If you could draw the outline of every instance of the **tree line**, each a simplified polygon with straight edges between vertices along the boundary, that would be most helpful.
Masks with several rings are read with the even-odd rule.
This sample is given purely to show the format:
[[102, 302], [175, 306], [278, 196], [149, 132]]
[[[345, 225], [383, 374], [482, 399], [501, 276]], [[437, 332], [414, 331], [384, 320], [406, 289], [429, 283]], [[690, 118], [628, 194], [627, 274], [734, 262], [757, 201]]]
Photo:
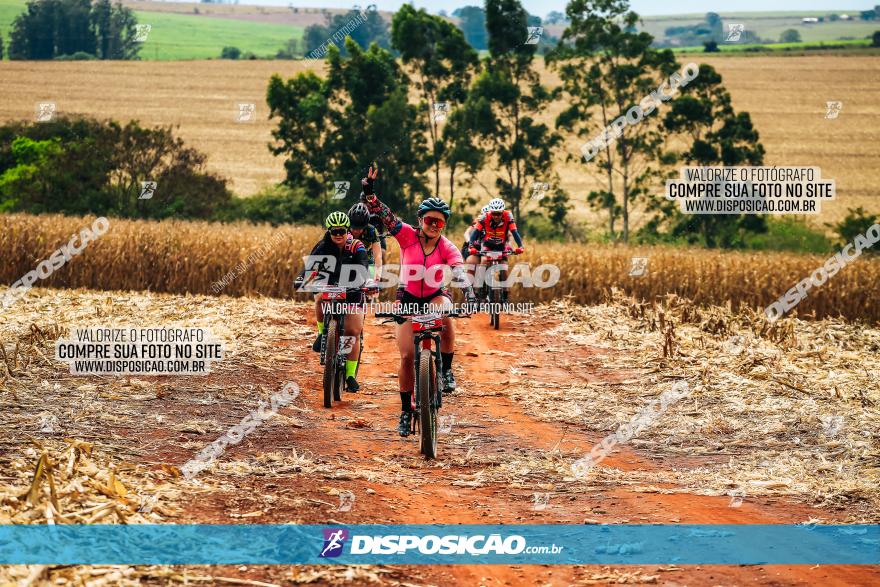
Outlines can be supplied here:
[[[297, 209], [316, 221], [332, 207], [344, 204], [331, 199], [334, 181], [347, 181], [354, 187], [348, 201], [356, 197], [364, 167], [375, 160], [385, 171], [382, 193], [393, 207], [412, 212], [420, 200], [430, 194], [445, 198], [466, 220], [478, 197], [458, 197], [462, 187], [485, 198], [503, 197], [524, 224], [549, 227], [555, 234], [573, 236], [567, 217], [572, 197], [562, 187], [553, 162], [568, 149], [567, 160], [580, 161], [579, 170], [595, 175], [602, 188], [578, 196], [606, 215], [608, 237], [629, 242], [636, 210], [647, 218], [637, 237], [643, 240], [683, 237], [712, 246], [737, 246], [745, 232], [766, 230], [761, 216], [681, 215], [672, 203], [654, 196], [657, 187], [681, 165], [761, 165], [765, 153], [748, 113], [735, 111], [720, 75], [710, 65], [699, 65], [699, 75], [672, 99], [623, 132], [588, 162], [563, 143], [573, 135], [583, 142], [600, 133], [681, 68], [671, 50], [653, 47], [653, 36], [635, 29], [639, 19], [624, 0], [571, 0], [566, 9], [567, 26], [558, 44], [545, 57], [563, 83], [553, 89], [542, 84], [535, 67], [536, 45], [525, 43], [529, 16], [518, 0], [485, 0], [486, 56], [481, 59], [462, 31], [443, 18], [405, 4], [393, 17], [389, 50], [373, 44], [366, 50], [348, 38], [343, 51], [330, 47], [325, 78], [308, 71], [289, 79], [272, 76], [267, 94], [271, 117], [278, 118], [273, 153], [285, 157], [286, 185], [296, 191]], [[539, 121], [553, 103], [565, 104], [551, 126]], [[549, 188], [530, 206], [535, 184]], [[491, 170], [492, 181], [484, 183], [484, 170]], [[436, 104], [449, 104], [439, 117]]]
[[[657, 104], [586, 160], [576, 147], [601, 135], [683, 68], [670, 49], [655, 48], [651, 34], [637, 31], [638, 16], [624, 0], [570, 0], [565, 13], [566, 30], [544, 58], [562, 82], [557, 88], [543, 85], [536, 67], [537, 44], [526, 43], [530, 17], [518, 0], [485, 0], [486, 53], [482, 58], [460, 29], [446, 19], [405, 4], [392, 18], [387, 49], [373, 42], [366, 49], [349, 36], [342, 47], [329, 46], [324, 77], [309, 70], [287, 79], [275, 74], [267, 87], [267, 102], [274, 121], [272, 152], [285, 160], [285, 184], [254, 198], [232, 198], [223, 180], [204, 171], [204, 155], [187, 148], [167, 130], [80, 119], [0, 127], [0, 210], [98, 212], [150, 217], [246, 218], [275, 222], [320, 222], [331, 209], [348, 208], [357, 197], [366, 166], [376, 161], [383, 171], [379, 192], [395, 208], [412, 216], [419, 201], [430, 194], [446, 199], [458, 213], [452, 217], [467, 222], [478, 201], [502, 196], [529, 231], [564, 237], [576, 236], [568, 217], [573, 197], [563, 187], [554, 162], [563, 158], [577, 162], [577, 172], [594, 175], [598, 188], [574, 197], [604, 214], [608, 239], [651, 241], [680, 237], [710, 246], [734, 247], [742, 244], [745, 233], [766, 230], [763, 216], [682, 215], [672, 202], [656, 196], [657, 188], [683, 165], [761, 165], [765, 153], [748, 113], [736, 111], [717, 71], [702, 63], [694, 79]], [[160, 199], [142, 202], [136, 193], [142, 180], [157, 180]], [[335, 182], [349, 182], [350, 189], [343, 200], [334, 199]], [[545, 124], [548, 109], [562, 105], [557, 117]], [[151, 168], [134, 168], [129, 161], [151, 163]], [[536, 199], [535, 186], [546, 186]]]
[[14, 20], [10, 34], [8, 53], [10, 59], [43, 60], [63, 58], [84, 59], [136, 59], [141, 44], [137, 41], [137, 22], [133, 11], [119, 3], [114, 5], [108, 0], [29, 0], [23, 13]]

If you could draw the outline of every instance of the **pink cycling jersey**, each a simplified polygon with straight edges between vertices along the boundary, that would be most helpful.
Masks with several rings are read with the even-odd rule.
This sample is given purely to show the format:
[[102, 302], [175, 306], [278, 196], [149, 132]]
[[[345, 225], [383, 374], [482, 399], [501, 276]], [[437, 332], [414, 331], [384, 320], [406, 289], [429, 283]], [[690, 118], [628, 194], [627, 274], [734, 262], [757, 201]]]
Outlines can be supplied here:
[[[398, 242], [401, 251], [400, 256], [401, 267], [400, 278], [408, 293], [421, 298], [432, 297], [441, 290], [444, 279], [444, 270], [448, 267], [462, 266], [464, 262], [460, 250], [445, 236], [440, 236], [434, 250], [426, 254], [419, 238], [419, 231], [410, 225], [403, 222], [384, 204], [377, 200], [372, 203], [367, 202], [370, 211], [378, 216]], [[418, 275], [423, 269], [423, 275]]]
[[[401, 229], [394, 236], [398, 241], [401, 251], [401, 279], [406, 291], [415, 296], [422, 297], [432, 296], [441, 290], [439, 285], [443, 283], [444, 277], [444, 268], [463, 264], [463, 259], [460, 251], [450, 240], [443, 236], [439, 238], [436, 247], [429, 254], [425, 254], [422, 244], [419, 238], [419, 231], [406, 223], [402, 223]], [[424, 277], [418, 278], [415, 273], [419, 267], [424, 267]]]

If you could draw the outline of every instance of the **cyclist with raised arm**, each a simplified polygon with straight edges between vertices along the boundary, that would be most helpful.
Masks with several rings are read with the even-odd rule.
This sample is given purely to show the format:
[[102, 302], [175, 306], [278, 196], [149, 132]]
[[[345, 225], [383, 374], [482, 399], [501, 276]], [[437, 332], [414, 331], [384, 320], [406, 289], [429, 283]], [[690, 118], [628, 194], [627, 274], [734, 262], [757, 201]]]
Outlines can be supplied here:
[[[483, 250], [504, 251], [509, 237], [513, 237], [517, 245], [513, 253], [520, 254], [524, 251], [523, 242], [511, 212], [505, 209], [505, 202], [500, 198], [495, 198], [487, 204], [488, 212], [478, 219], [470, 236], [469, 253], [467, 260], [468, 269], [472, 277], [476, 264], [480, 262], [480, 258]], [[501, 277], [506, 280], [506, 275]]]
[[[344, 284], [347, 288], [375, 287], [375, 283], [368, 276], [369, 261], [365, 245], [349, 233], [350, 220], [344, 212], [337, 211], [330, 214], [325, 221], [326, 232], [323, 237], [312, 250], [309, 256], [320, 258], [313, 260], [313, 266], [306, 266], [294, 282], [296, 289], [300, 290], [306, 280], [306, 274], [309, 273], [309, 281], [324, 269], [323, 275], [317, 275], [323, 285], [338, 285], [342, 272], [346, 270], [346, 275], [354, 274], [354, 282]], [[354, 337], [354, 345], [348, 356], [356, 360], [346, 360], [346, 390], [352, 393], [357, 392], [360, 388], [355, 378], [360, 350], [360, 336], [363, 329], [364, 312], [354, 312], [345, 319], [345, 335]], [[324, 310], [320, 292], [315, 297], [315, 312], [318, 334], [312, 347], [313, 351], [320, 352], [324, 325]], [[363, 302], [363, 293], [359, 290], [347, 293], [346, 303], [359, 304]], [[328, 268], [327, 263], [331, 257], [336, 261]], [[364, 270], [353, 269], [351, 265], [360, 265]]]
[[355, 238], [360, 240], [366, 246], [370, 269], [371, 277], [374, 279], [381, 275], [382, 267], [384, 263], [384, 256], [381, 244], [383, 239], [376, 227], [370, 221], [370, 212], [365, 203], [358, 203], [351, 207], [348, 213], [351, 225], [350, 232]]
[[[382, 220], [390, 235], [396, 239], [400, 247], [401, 278], [405, 286], [398, 296], [399, 302], [406, 308], [405, 312], [422, 313], [432, 310], [452, 309], [452, 301], [449, 291], [434, 284], [440, 284], [443, 268], [451, 268], [453, 277], [460, 283], [465, 279], [462, 256], [453, 243], [441, 234], [451, 212], [448, 205], [441, 199], [432, 197], [423, 201], [418, 209], [418, 226], [414, 227], [404, 222], [374, 195], [374, 182], [378, 174], [378, 168], [371, 167], [362, 181], [368, 209]], [[397, 339], [401, 360], [399, 372], [399, 386], [402, 410], [399, 423], [399, 432], [402, 437], [410, 434], [413, 409], [414, 371], [414, 339], [411, 326], [408, 322], [397, 326]], [[453, 324], [451, 318], [444, 318], [444, 328], [441, 334], [441, 372], [443, 393], [451, 393], [456, 385], [452, 370], [455, 336]], [[424, 269], [424, 275], [416, 279], [408, 274], [407, 267]], [[466, 289], [467, 302], [474, 302], [473, 289], [468, 285]]]

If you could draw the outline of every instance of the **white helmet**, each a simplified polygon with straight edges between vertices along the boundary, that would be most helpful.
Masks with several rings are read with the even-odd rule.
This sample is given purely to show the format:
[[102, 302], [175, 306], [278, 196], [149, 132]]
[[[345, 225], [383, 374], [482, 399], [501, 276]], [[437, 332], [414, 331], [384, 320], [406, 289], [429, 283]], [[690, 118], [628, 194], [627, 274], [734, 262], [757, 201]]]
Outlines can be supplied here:
[[481, 209], [481, 214], [486, 214], [489, 210], [489, 206], [487, 205]]
[[503, 200], [499, 198], [495, 198], [489, 202], [487, 207], [489, 211], [505, 211], [505, 204]]

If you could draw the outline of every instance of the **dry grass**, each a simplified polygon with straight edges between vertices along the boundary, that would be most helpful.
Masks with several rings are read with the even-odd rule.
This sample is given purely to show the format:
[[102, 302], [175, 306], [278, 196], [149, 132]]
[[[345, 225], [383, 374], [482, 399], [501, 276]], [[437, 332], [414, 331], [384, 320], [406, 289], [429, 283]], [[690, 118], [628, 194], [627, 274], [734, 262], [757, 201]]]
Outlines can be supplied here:
[[[258, 475], [318, 477], [335, 486], [334, 477], [363, 478], [395, 486], [402, 482], [382, 466], [351, 471], [322, 460], [309, 451], [269, 446], [252, 454], [229, 451], [207, 471], [188, 482], [176, 467], [228, 430], [280, 388], [275, 378], [300, 363], [283, 344], [312, 335], [312, 327], [291, 322], [297, 304], [272, 299], [159, 296], [147, 292], [133, 293], [38, 289], [28, 302], [5, 311], [0, 322], [0, 348], [10, 361], [0, 360], [0, 518], [0, 524], [132, 524], [207, 523], [214, 498]], [[54, 340], [81, 324], [175, 324], [182, 321], [210, 329], [226, 341], [231, 351], [207, 378], [75, 377], [54, 356]], [[154, 585], [231, 584], [242, 574], [237, 566], [81, 565], [0, 565], [0, 585]], [[285, 571], [283, 584], [340, 583], [345, 579], [380, 585], [389, 571], [366, 565], [354, 573], [336, 565], [318, 569], [292, 568]], [[299, 399], [263, 425], [262, 435], [304, 426], [298, 419], [312, 411]], [[252, 493], [260, 508], [267, 511], [286, 498], [269, 491]], [[243, 512], [229, 497], [220, 510], [229, 523], [243, 523]], [[286, 502], [301, 512], [310, 504], [296, 492]], [[303, 519], [287, 517], [284, 522], [303, 523]]]
[[[266, 148], [273, 125], [266, 119], [265, 92], [269, 76], [276, 72], [288, 77], [306, 69], [323, 70], [323, 64], [310, 61], [196, 61], [192, 62], [69, 62], [65, 63], [0, 62], [0, 122], [33, 116], [36, 101], [55, 101], [59, 112], [77, 112], [125, 120], [134, 118], [148, 124], [180, 124], [180, 135], [193, 145], [209, 154], [209, 167], [231, 179], [234, 190], [245, 196], [283, 178], [282, 160], [273, 157]], [[880, 91], [880, 61], [873, 56], [823, 55], [796, 57], [772, 56], [699, 56], [699, 60], [714, 65], [722, 74], [737, 109], [750, 112], [767, 150], [767, 165], [819, 165], [824, 177], [837, 179], [838, 201], [826, 204], [814, 223], [833, 222], [842, 218], [847, 207], [861, 206], [880, 213], [876, 198], [876, 163], [880, 150], [880, 107], [872, 97]], [[563, 187], [569, 191], [576, 205], [575, 217], [601, 223], [602, 218], [587, 209], [585, 194], [598, 184], [576, 164], [563, 164], [560, 156], [559, 170]], [[234, 121], [236, 102], [256, 102], [258, 122], [242, 125]], [[839, 99], [844, 105], [839, 119], [824, 120], [825, 102]], [[573, 138], [566, 142], [567, 151], [578, 154], [580, 142]], [[480, 187], [461, 191], [485, 200], [487, 196]], [[545, 84], [558, 85], [557, 75], [544, 71]], [[556, 102], [546, 118], [547, 123], [564, 105]], [[492, 173], [486, 171], [480, 179], [490, 186]]]
[[[291, 297], [293, 281], [302, 267], [302, 259], [322, 234], [318, 227], [231, 225], [176, 221], [156, 222], [110, 219], [110, 231], [37, 286], [143, 291], [214, 294], [212, 285], [232, 271], [237, 272], [221, 293], [235, 296], [259, 294], [282, 298]], [[762, 309], [822, 265], [824, 259], [818, 256], [775, 253], [736, 253], [694, 249], [626, 247], [622, 246], [537, 244], [516, 262], [527, 262], [532, 267], [554, 263], [562, 272], [558, 286], [544, 289], [514, 287], [510, 300], [540, 302], [565, 298], [578, 303], [599, 304], [616, 288], [645, 300], [654, 300], [674, 293], [702, 305], [730, 303], [733, 308]], [[0, 251], [5, 262], [0, 267], [0, 282], [11, 284], [35, 267], [76, 232], [91, 223], [91, 219], [54, 216], [0, 215]], [[811, 317], [842, 316], [851, 320], [880, 321], [880, 299], [876, 293], [880, 277], [880, 259], [864, 256], [857, 259], [820, 287], [813, 288], [793, 312]], [[647, 273], [640, 277], [630, 277], [631, 257], [648, 257]], [[397, 246], [390, 245], [390, 262], [397, 262]]]
[[[504, 381], [511, 396], [532, 417], [563, 424], [564, 431], [593, 434], [597, 443], [629, 422], [676, 382], [686, 382], [693, 393], [670, 406], [627, 441], [620, 444], [582, 478], [573, 477], [571, 464], [591, 452], [560, 449], [499, 454], [477, 453], [470, 461], [483, 467], [475, 474], [460, 474], [453, 485], [472, 488], [500, 485], [552, 492], [554, 501], [563, 501], [574, 495], [627, 488], [630, 492], [738, 497], [747, 503], [759, 503], [768, 496], [781, 496], [826, 510], [798, 522], [831, 523], [826, 511], [840, 512], [834, 523], [875, 523], [878, 519], [880, 393], [875, 385], [879, 372], [877, 330], [830, 320], [808, 322], [786, 319], [769, 331], [761, 318], [719, 307], [697, 309], [687, 301], [675, 298], [649, 305], [616, 293], [604, 304], [586, 306], [557, 301], [537, 308], [535, 320], [560, 323], [548, 332], [548, 344], [535, 345], [533, 361], [574, 375], [566, 382], [546, 381], [512, 364]], [[635, 519], [617, 514], [601, 523], [636, 523]], [[672, 352], [663, 350], [671, 339]], [[636, 458], [646, 459], [632, 468]]]
[[[875, 383], [880, 369], [877, 338], [880, 331], [829, 320], [809, 322], [784, 319], [770, 332], [761, 318], [719, 307], [697, 310], [689, 303], [677, 298], [651, 306], [617, 294], [604, 305], [582, 306], [558, 302], [538, 308], [538, 316], [563, 321], [552, 335], [591, 351], [586, 359], [570, 359], [569, 370], [589, 375], [563, 388], [523, 377], [518, 386], [510, 386], [530, 414], [550, 421], [565, 421], [576, 428], [611, 433], [677, 380], [685, 379], [695, 391], [629, 441], [633, 450], [692, 458], [693, 467], [647, 471], [621, 470], [605, 462], [584, 480], [592, 487], [631, 485], [644, 492], [670, 492], [663, 484], [682, 484], [680, 492], [704, 495], [738, 494], [747, 500], [756, 495], [792, 495], [818, 506], [846, 510], [849, 522], [875, 522], [880, 501], [877, 432], [880, 421], [880, 394]], [[548, 458], [544, 467], [565, 477], [568, 458]], [[630, 373], [629, 379], [610, 384], [605, 373]], [[667, 357], [662, 349], [671, 335], [674, 351]]]

